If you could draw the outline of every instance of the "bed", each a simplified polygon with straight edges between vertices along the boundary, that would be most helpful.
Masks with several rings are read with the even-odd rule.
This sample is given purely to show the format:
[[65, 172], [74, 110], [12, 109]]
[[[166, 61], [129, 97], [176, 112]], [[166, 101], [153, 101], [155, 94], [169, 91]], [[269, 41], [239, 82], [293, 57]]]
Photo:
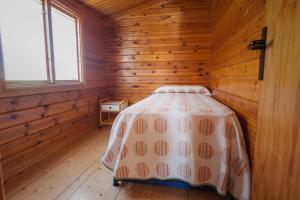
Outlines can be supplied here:
[[202, 186], [204, 185], [213, 186], [221, 196], [229, 193], [237, 199], [250, 199], [250, 172], [247, 152], [242, 131], [238, 120], [234, 112], [227, 107], [211, 97], [209, 92], [206, 88], [199, 86], [166, 86], [155, 90], [153, 94], [139, 102], [122, 111], [117, 117], [112, 127], [108, 147], [102, 159], [104, 164], [113, 171], [113, 178], [116, 180], [146, 180], [150, 179], [161, 180], [179, 180], [194, 186]]

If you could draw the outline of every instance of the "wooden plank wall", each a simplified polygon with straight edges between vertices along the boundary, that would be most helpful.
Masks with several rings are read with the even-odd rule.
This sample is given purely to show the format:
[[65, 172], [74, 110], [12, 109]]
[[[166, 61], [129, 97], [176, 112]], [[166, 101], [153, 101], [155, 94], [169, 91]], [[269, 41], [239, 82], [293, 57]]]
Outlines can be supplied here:
[[111, 96], [118, 98], [128, 98], [130, 103], [134, 103], [150, 94], [155, 89], [160, 86], [168, 84], [200, 84], [207, 85], [209, 72], [210, 22], [210, 0], [191, 0], [187, 1], [183, 0], [175, 0], [173, 1], [162, 1], [162, 3], [127, 16], [118, 21], [108, 24], [105, 29], [106, 37], [105, 48], [106, 66], [108, 74], [107, 80]]
[[249, 148], [251, 160], [253, 156], [256, 133], [258, 106], [260, 87], [261, 83], [258, 79], [259, 53], [255, 51], [251, 51], [247, 50], [247, 46], [251, 40], [260, 39], [261, 30], [265, 25], [265, 5], [264, 0], [225, 0], [223, 1], [213, 0], [211, 9], [212, 15], [212, 31], [211, 54], [211, 66], [210, 87], [213, 92], [213, 96], [236, 111], [243, 128]]
[[12, 93], [2, 93], [0, 99], [0, 149], [2, 156], [1, 160], [3, 171], [3, 176], [5, 183], [9, 182], [12, 177], [17, 175], [27, 168], [33, 165], [37, 165], [41, 161], [64, 146], [85, 135], [89, 129], [97, 126], [98, 118], [98, 99], [106, 94], [105, 85], [105, 70], [101, 64], [103, 59], [101, 51], [103, 38], [101, 34], [102, 30], [102, 26], [98, 16], [94, 11], [80, 4], [73, 1], [60, 1], [80, 11], [80, 15], [82, 19], [84, 54], [84, 65], [86, 73], [86, 85], [73, 91], [72, 87], [60, 88], [64, 91], [58, 91], [54, 88], [55, 92], [45, 93], [41, 90], [35, 90], [33, 95], [31, 90], [22, 90], [18, 96], [18, 92]]

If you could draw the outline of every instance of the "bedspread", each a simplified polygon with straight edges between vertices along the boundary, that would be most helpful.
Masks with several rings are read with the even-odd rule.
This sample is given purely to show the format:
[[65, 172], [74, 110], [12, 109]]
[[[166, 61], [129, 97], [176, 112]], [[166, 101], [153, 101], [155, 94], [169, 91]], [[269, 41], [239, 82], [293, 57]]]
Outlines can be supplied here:
[[211, 97], [199, 94], [183, 93], [156, 93], [133, 105], [122, 111], [117, 117], [112, 127], [108, 147], [102, 159], [104, 164], [113, 171], [113, 175], [117, 180], [128, 179], [157, 179], [161, 180], [174, 179], [181, 180], [195, 186], [204, 185], [214, 186], [219, 193], [224, 195], [228, 192], [238, 199], [250, 199], [250, 171], [243, 134], [238, 120], [234, 112], [227, 107]]

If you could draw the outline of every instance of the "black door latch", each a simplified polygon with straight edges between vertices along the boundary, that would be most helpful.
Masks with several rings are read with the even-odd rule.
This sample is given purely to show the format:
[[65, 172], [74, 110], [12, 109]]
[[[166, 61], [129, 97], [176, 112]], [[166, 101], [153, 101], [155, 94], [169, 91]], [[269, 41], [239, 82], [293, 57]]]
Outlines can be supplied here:
[[266, 46], [267, 34], [267, 27], [264, 27], [262, 30], [262, 39], [258, 40], [254, 40], [250, 42], [247, 48], [249, 49], [247, 50], [260, 50], [260, 58], [259, 69], [258, 80], [263, 80], [264, 78], [264, 73], [265, 55]]
[[263, 40], [254, 40], [250, 42], [248, 46], [248, 50], [260, 50], [265, 49], [266, 45], [266, 41], [262, 39]]

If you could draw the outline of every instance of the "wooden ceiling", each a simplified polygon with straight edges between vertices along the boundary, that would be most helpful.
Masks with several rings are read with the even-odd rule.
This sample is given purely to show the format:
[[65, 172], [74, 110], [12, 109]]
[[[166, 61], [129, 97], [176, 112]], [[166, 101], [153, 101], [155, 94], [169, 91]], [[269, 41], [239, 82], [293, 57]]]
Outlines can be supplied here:
[[127, 15], [147, 9], [147, 8], [159, 5], [162, 3], [170, 2], [173, 0], [78, 0], [98, 11], [101, 15], [106, 16], [106, 22], [111, 22], [111, 20], [119, 20], [123, 17]]
[[111, 16], [126, 10], [144, 3], [150, 0], [80, 0], [87, 5], [92, 7], [98, 11], [102, 14], [106, 16]]

